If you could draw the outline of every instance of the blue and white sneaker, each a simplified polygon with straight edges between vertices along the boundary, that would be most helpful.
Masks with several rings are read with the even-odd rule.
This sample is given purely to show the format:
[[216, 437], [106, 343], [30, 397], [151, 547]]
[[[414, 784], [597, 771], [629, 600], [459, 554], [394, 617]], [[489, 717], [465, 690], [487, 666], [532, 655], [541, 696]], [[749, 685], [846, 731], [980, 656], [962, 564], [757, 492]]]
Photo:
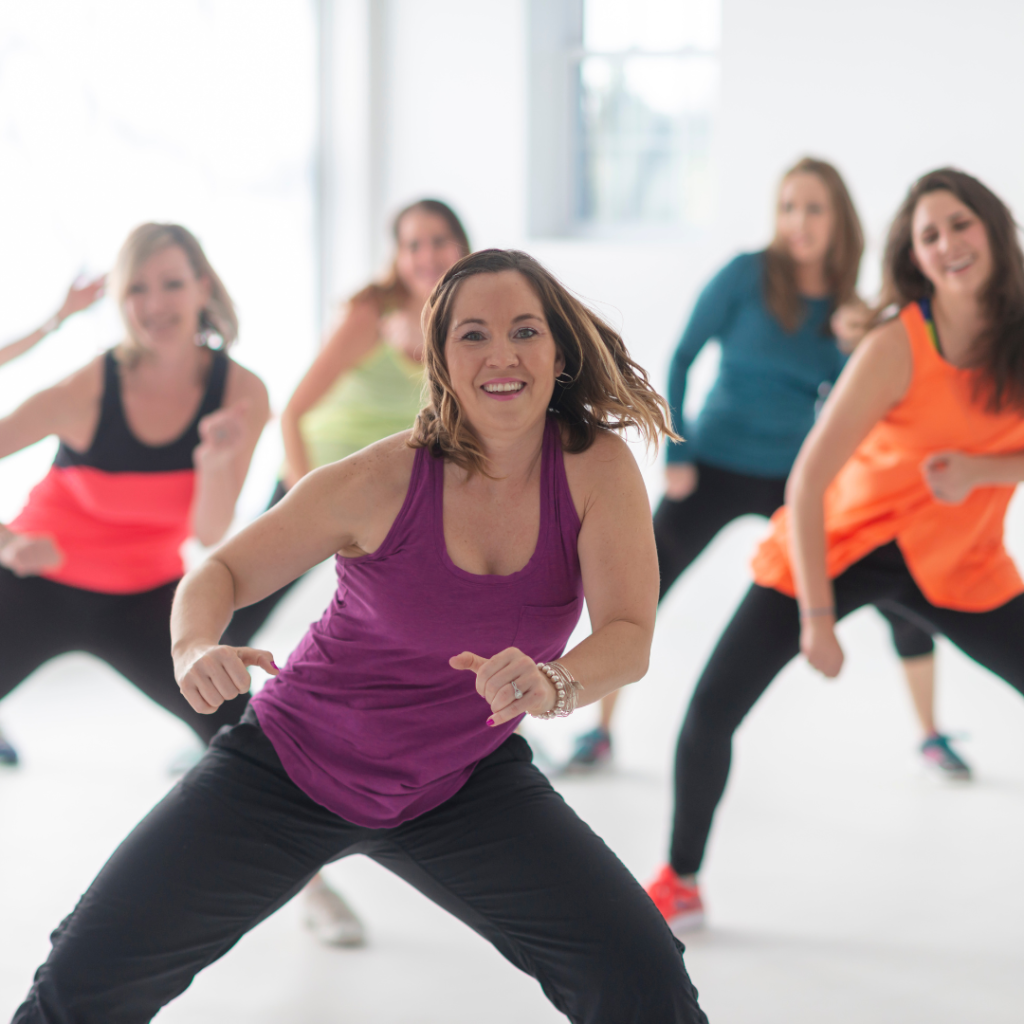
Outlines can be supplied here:
[[19, 762], [19, 757], [16, 750], [5, 738], [0, 732], [0, 765], [7, 766], [16, 766]]
[[972, 775], [970, 767], [957, 753], [951, 745], [951, 738], [947, 735], [936, 733], [928, 737], [921, 745], [920, 752], [927, 766], [943, 777], [948, 779], [960, 781], [970, 781]]
[[612, 760], [612, 745], [610, 732], [600, 726], [581, 736], [577, 739], [575, 751], [563, 769], [567, 773], [579, 774], [592, 772], [610, 765]]

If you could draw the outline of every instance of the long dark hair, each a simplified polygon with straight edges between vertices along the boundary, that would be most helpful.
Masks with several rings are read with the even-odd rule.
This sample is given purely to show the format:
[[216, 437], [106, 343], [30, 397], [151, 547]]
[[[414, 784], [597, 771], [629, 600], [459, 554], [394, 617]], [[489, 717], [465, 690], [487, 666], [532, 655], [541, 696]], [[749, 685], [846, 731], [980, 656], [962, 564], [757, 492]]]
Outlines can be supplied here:
[[[424, 198], [401, 209], [393, 218], [391, 228], [392, 239], [397, 248], [401, 223], [405, 216], [413, 212], [421, 212], [443, 218], [463, 257], [472, 251], [468, 236], [458, 216], [450, 206], [438, 199]], [[371, 300], [383, 315], [402, 307], [409, 297], [408, 290], [397, 274], [397, 255], [392, 261], [387, 272], [381, 279], [366, 286], [348, 300], [354, 303]]]
[[975, 343], [970, 366], [978, 371], [978, 383], [985, 395], [987, 408], [994, 413], [1008, 407], [1024, 408], [1024, 258], [1018, 236], [1018, 229], [1010, 210], [995, 194], [975, 177], [953, 168], [940, 168], [924, 175], [912, 185], [890, 227], [883, 262], [883, 281], [879, 304], [880, 311], [895, 304], [900, 306], [933, 295], [933, 285], [921, 272], [912, 258], [913, 243], [912, 226], [916, 206], [925, 195], [939, 191], [948, 191], [975, 213], [985, 226], [992, 255], [992, 272], [980, 297], [980, 303], [988, 326]]
[[564, 381], [556, 379], [550, 406], [565, 426], [565, 450], [580, 453], [592, 444], [599, 431], [637, 428], [648, 443], [656, 443], [660, 436], [677, 437], [671, 432], [667, 402], [652, 388], [645, 370], [631, 358], [620, 335], [569, 291], [535, 259], [522, 251], [487, 249], [465, 257], [448, 270], [427, 301], [423, 313], [428, 404], [418, 415], [409, 443], [413, 448], [427, 447], [471, 472], [486, 472], [483, 449], [458, 404], [448, 370], [445, 349], [456, 294], [463, 281], [476, 274], [515, 271], [523, 275], [539, 298], [556, 347], [565, 360]]
[[[786, 171], [780, 181], [777, 202], [781, 202], [781, 192], [787, 181], [796, 174], [812, 174], [819, 178], [828, 191], [835, 218], [833, 232], [825, 262], [825, 275], [832, 303], [830, 312], [856, 297], [856, 286], [864, 244], [864, 238], [860, 221], [846, 185], [836, 168], [828, 162], [813, 157], [804, 157]], [[764, 289], [767, 306], [786, 330], [794, 332], [805, 314], [805, 303], [798, 291], [794, 263], [782, 239], [776, 235], [764, 256]]]

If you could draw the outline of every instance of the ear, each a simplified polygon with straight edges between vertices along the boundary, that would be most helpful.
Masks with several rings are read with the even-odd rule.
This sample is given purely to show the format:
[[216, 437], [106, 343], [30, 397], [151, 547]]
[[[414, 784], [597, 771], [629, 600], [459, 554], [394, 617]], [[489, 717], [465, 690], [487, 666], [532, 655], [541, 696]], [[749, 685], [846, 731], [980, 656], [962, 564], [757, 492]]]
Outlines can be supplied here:
[[205, 307], [209, 304], [212, 294], [212, 282], [208, 276], [205, 275], [198, 277], [197, 282], [203, 306]]
[[560, 348], [556, 345], [556, 356], [554, 364], [556, 378], [559, 375], [565, 370], [566, 362], [565, 358]]

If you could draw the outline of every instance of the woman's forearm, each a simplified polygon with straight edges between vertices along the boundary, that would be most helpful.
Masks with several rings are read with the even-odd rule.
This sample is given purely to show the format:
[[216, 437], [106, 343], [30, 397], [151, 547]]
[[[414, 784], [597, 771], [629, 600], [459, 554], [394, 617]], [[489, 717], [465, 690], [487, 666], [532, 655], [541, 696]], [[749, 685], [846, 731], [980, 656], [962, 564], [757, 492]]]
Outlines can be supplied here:
[[827, 571], [827, 551], [824, 515], [824, 491], [797, 473], [787, 496], [787, 505], [789, 509], [790, 550], [795, 588], [802, 612], [828, 617], [827, 610], [834, 608], [834, 593]]
[[172, 655], [177, 662], [188, 659], [189, 653], [201, 648], [218, 645], [235, 609], [234, 578], [226, 565], [214, 556], [207, 559], [183, 578], [176, 591], [171, 614]]
[[1024, 482], [1024, 452], [1005, 455], [983, 456], [973, 456], [975, 468], [976, 486], [986, 486], [1013, 485]]
[[212, 546], [222, 540], [229, 528], [234, 517], [235, 507], [244, 479], [240, 479], [236, 459], [221, 463], [212, 461], [197, 467], [196, 488], [193, 504], [193, 529], [195, 537], [205, 546]]
[[631, 621], [619, 620], [608, 624], [588, 637], [558, 660], [582, 685], [577, 706], [594, 703], [620, 687], [641, 679], [647, 673], [652, 636], [651, 630]]
[[285, 485], [289, 490], [304, 476], [310, 471], [309, 456], [301, 433], [299, 413], [289, 405], [281, 415], [280, 424], [285, 455]]

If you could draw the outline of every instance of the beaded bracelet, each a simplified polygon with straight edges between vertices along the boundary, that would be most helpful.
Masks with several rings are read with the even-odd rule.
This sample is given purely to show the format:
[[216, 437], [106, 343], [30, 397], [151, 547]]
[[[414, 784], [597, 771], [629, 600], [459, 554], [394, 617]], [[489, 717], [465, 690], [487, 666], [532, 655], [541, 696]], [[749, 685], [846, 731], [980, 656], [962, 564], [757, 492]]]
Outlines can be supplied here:
[[567, 717], [573, 713], [577, 706], [579, 691], [583, 689], [582, 684], [572, 676], [566, 668], [558, 662], [538, 663], [537, 667], [547, 676], [556, 689], [556, 700], [555, 707], [549, 711], [540, 713], [531, 713], [531, 716], [540, 719], [552, 719], [558, 717]]

